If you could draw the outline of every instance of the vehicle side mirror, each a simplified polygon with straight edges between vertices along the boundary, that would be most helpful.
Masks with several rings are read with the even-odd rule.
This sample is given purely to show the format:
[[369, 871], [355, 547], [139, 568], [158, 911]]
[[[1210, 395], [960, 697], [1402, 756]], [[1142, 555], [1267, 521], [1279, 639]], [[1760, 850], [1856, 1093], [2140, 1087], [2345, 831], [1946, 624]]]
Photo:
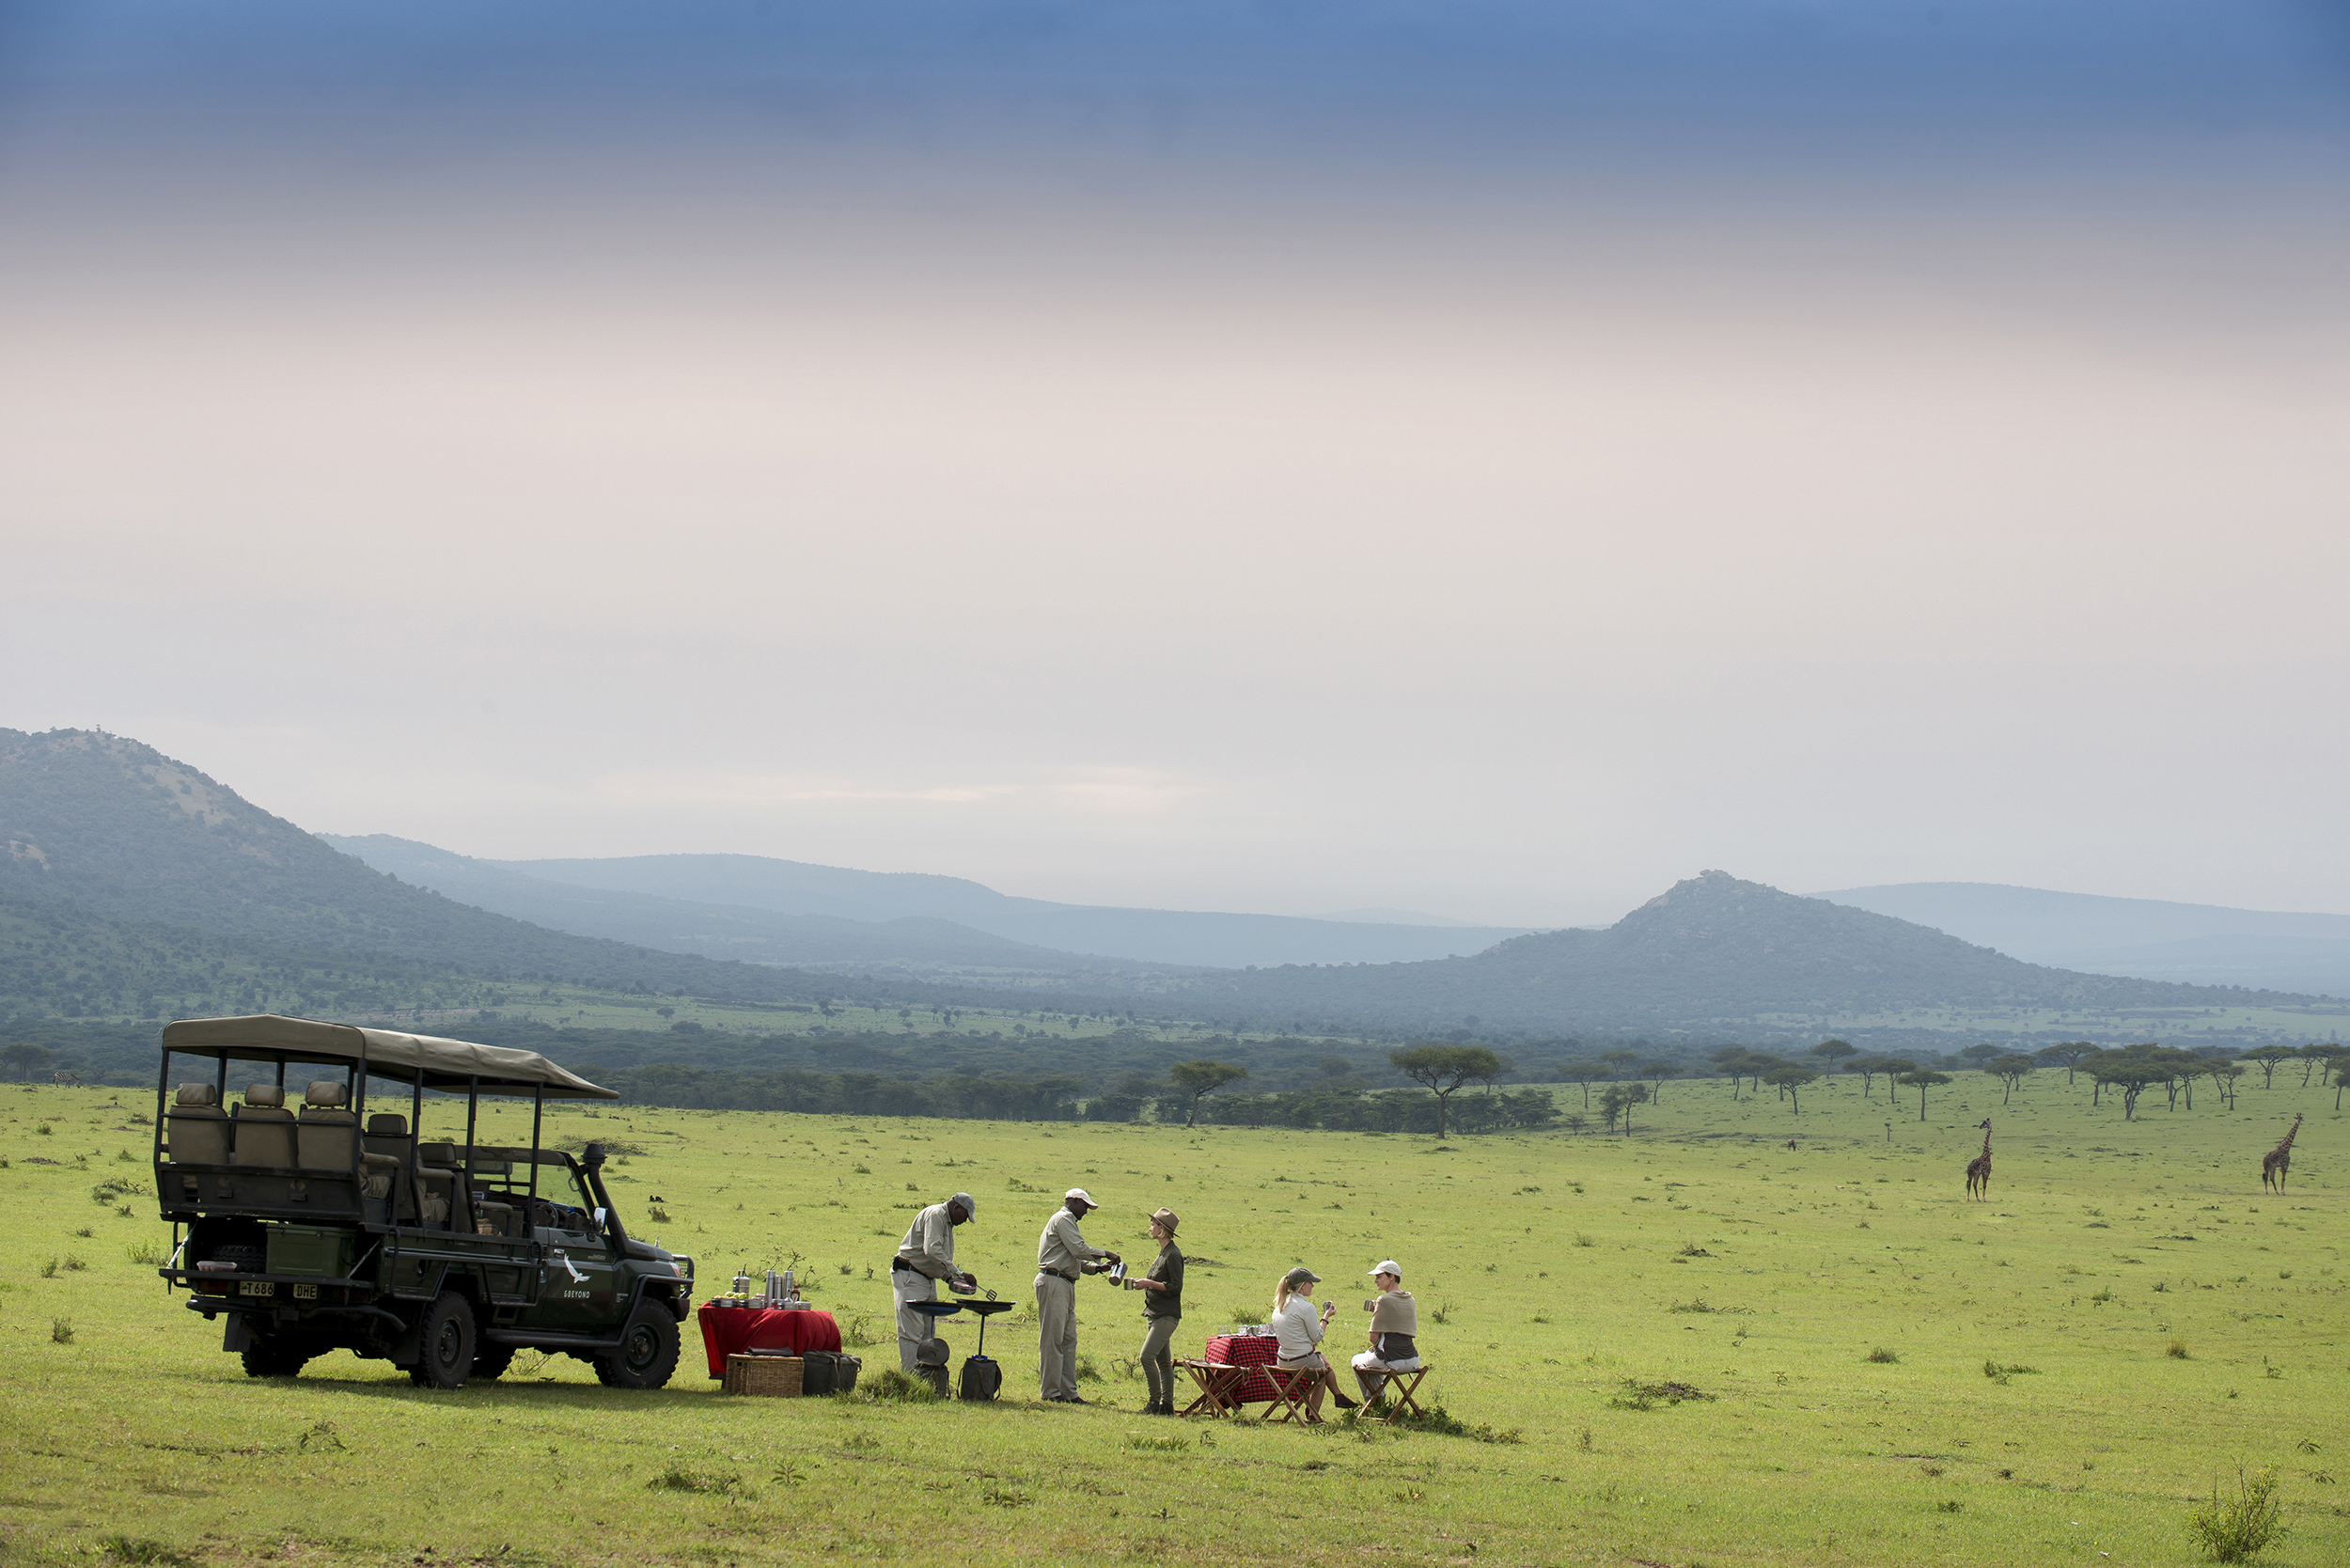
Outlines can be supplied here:
[[593, 1223], [595, 1231], [599, 1234], [606, 1233], [608, 1230], [608, 1211], [603, 1207], [597, 1207], [593, 1212]]

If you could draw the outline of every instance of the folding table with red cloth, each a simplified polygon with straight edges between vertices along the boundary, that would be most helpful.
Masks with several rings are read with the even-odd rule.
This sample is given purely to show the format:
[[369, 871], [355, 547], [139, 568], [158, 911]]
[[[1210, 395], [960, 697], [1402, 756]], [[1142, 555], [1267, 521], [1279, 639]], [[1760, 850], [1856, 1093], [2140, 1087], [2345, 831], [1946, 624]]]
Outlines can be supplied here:
[[1220, 1415], [1250, 1403], [1273, 1403], [1277, 1397], [1272, 1381], [1263, 1372], [1251, 1370], [1274, 1365], [1278, 1360], [1278, 1340], [1269, 1335], [1220, 1335], [1208, 1338], [1200, 1359], [1179, 1362], [1194, 1377], [1199, 1395], [1183, 1413]]
[[809, 1351], [838, 1352], [843, 1348], [839, 1328], [830, 1313], [812, 1309], [784, 1309], [722, 1307], [707, 1302], [697, 1311], [711, 1378], [723, 1380], [728, 1355], [757, 1350], [783, 1351], [797, 1356]]

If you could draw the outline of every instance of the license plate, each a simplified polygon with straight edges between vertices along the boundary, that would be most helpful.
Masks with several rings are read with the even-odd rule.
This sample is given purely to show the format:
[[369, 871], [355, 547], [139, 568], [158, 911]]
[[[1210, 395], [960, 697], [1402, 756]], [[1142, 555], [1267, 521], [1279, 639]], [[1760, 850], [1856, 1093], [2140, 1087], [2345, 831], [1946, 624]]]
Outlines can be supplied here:
[[240, 1283], [240, 1294], [246, 1296], [258, 1296], [265, 1297], [274, 1295], [274, 1288], [273, 1283], [265, 1281], [244, 1281]]
[[296, 1300], [317, 1300], [319, 1294], [319, 1286], [312, 1284], [298, 1284], [292, 1286], [292, 1294]]

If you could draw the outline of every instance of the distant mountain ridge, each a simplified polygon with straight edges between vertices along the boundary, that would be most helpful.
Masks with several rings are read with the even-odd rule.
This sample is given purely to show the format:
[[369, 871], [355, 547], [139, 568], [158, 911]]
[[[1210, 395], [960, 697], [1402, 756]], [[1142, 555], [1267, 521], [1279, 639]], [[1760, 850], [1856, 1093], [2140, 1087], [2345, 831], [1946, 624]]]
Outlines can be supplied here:
[[[1426, 1029], [1463, 1025], [1472, 1015], [1482, 1027], [1739, 1029], [1765, 1021], [1829, 1020], [1926, 1010], [2200, 1008], [2244, 1005], [2243, 992], [2064, 971], [2029, 964], [1909, 922], [1818, 899], [1801, 898], [1714, 870], [1678, 884], [1603, 931], [1573, 930], [1520, 937], [1474, 957], [1427, 964], [1346, 968], [1283, 968], [1243, 975], [1197, 976], [1179, 982], [1173, 999], [1191, 1009], [1336, 1026], [1379, 1022]], [[2313, 996], [2278, 996], [2280, 1005], [2314, 1003]]]
[[1853, 888], [1813, 895], [1831, 902], [1914, 921], [2033, 963], [2094, 972], [2202, 984], [2229, 984], [2350, 997], [2350, 916], [2248, 910], [2141, 899], [2114, 898], [1993, 884], [1923, 883]]
[[1418, 926], [1252, 914], [1075, 905], [1006, 895], [966, 879], [914, 873], [877, 873], [743, 855], [664, 855], [600, 859], [487, 861], [541, 880], [714, 905], [748, 906], [786, 914], [871, 920], [917, 916], [945, 919], [1005, 939], [1071, 954], [1183, 966], [1242, 968], [1251, 964], [1391, 963], [1473, 953], [1528, 932], [1525, 927]]
[[922, 916], [859, 917], [784, 913], [742, 903], [708, 903], [550, 880], [514, 870], [514, 864], [478, 859], [385, 835], [356, 837], [320, 835], [323, 840], [378, 870], [479, 907], [560, 931], [625, 941], [666, 950], [772, 964], [868, 968], [895, 965], [924, 972], [947, 969], [1074, 977], [1119, 965], [1147, 972], [1163, 966], [1061, 952], [999, 937], [944, 918]]

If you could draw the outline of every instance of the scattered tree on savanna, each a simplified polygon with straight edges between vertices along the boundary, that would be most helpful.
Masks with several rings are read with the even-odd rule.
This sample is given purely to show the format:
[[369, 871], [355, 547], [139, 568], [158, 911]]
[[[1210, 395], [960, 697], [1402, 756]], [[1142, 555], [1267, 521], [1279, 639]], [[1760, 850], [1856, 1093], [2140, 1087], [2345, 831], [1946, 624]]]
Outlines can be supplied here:
[[1649, 1058], [1638, 1063], [1638, 1075], [1651, 1081], [1654, 1086], [1652, 1094], [1652, 1099], [1661, 1100], [1661, 1084], [1665, 1079], [1679, 1075], [1683, 1070], [1678, 1064], [1659, 1058]]
[[1430, 1090], [1436, 1098], [1439, 1137], [1447, 1137], [1449, 1098], [1468, 1081], [1482, 1081], [1489, 1084], [1508, 1067], [1503, 1058], [1488, 1048], [1455, 1044], [1423, 1044], [1394, 1050], [1388, 1055], [1391, 1065], [1407, 1077]]
[[1929, 1088], [1950, 1084], [1953, 1080], [1950, 1076], [1937, 1072], [1914, 1069], [1900, 1075], [1899, 1082], [1915, 1086], [1919, 1090], [1920, 1121], [1925, 1121], [1927, 1099], [1926, 1091]]
[[1841, 1038], [1832, 1038], [1812, 1047], [1809, 1054], [1823, 1059], [1825, 1071], [1832, 1074], [1843, 1061], [1857, 1055], [1858, 1049]]
[[1608, 1130], [1613, 1131], [1617, 1119], [1622, 1118], [1624, 1135], [1628, 1137], [1632, 1131], [1631, 1107], [1650, 1100], [1649, 1090], [1645, 1083], [1612, 1083], [1601, 1097], [1600, 1108], [1606, 1120]]
[[1888, 1078], [1888, 1102], [1898, 1106], [1898, 1096], [1895, 1086], [1904, 1079], [1904, 1075], [1919, 1071], [1919, 1065], [1910, 1059], [1888, 1055], [1872, 1058], [1878, 1071]]
[[2038, 1059], [2052, 1066], [2061, 1067], [2066, 1071], [2068, 1087], [2074, 1082], [2074, 1071], [2079, 1063], [2097, 1053], [2099, 1048], [2090, 1042], [2070, 1042], [2044, 1047], [2033, 1054]]
[[46, 1048], [27, 1043], [13, 1043], [0, 1050], [0, 1060], [4, 1060], [16, 1071], [19, 1079], [27, 1079], [33, 1070], [47, 1064], [53, 1056]]
[[1985, 1043], [1966, 1047], [1956, 1054], [1970, 1065], [1979, 1067], [1995, 1057], [2003, 1054], [2000, 1047]]
[[2180, 1069], [2174, 1062], [2160, 1060], [2153, 1053], [2163, 1051], [2159, 1046], [2149, 1044], [2099, 1052], [2081, 1066], [2093, 1078], [2092, 1107], [2096, 1105], [2103, 1089], [2115, 1088], [2121, 1090], [2126, 1121], [2134, 1119], [2135, 1106], [2142, 1090], [2151, 1084], [2171, 1082]]
[[1556, 1071], [1557, 1081], [1580, 1085], [1583, 1093], [1585, 1109], [1590, 1107], [1590, 1085], [1594, 1080], [1613, 1078], [1611, 1069], [1600, 1063], [1585, 1061], [1569, 1063]]
[[2252, 1061], [2260, 1065], [2264, 1074], [2264, 1090], [2273, 1087], [2273, 1073], [2278, 1065], [2297, 1056], [2299, 1051], [2295, 1046], [2263, 1045], [2239, 1053], [2240, 1059]]
[[2036, 1064], [2031, 1057], [2018, 1053], [2012, 1053], [1991, 1058], [1981, 1064], [1984, 1072], [2001, 1080], [2004, 1086], [2002, 1105], [2007, 1104], [2013, 1091], [2020, 1083], [2022, 1077], [2035, 1071]]
[[2208, 1074], [2214, 1080], [2215, 1087], [2221, 1091], [2225, 1107], [2233, 1109], [2235, 1101], [2234, 1087], [2236, 1082], [2245, 1075], [2247, 1069], [2232, 1060], [2210, 1069]]
[[1205, 1095], [1248, 1075], [1246, 1067], [1203, 1058], [1176, 1064], [1168, 1070], [1167, 1076], [1176, 1086], [1190, 1094], [1190, 1113], [1185, 1126], [1195, 1126], [1199, 1102]]
[[1820, 1074], [1809, 1068], [1793, 1063], [1771, 1070], [1763, 1079], [1779, 1089], [1784, 1097], [1794, 1102], [1794, 1112], [1800, 1113], [1799, 1092], [1802, 1088], [1817, 1080]]
[[1598, 1059], [1608, 1066], [1611, 1079], [1620, 1075], [1622, 1069], [1637, 1061], [1637, 1052], [1622, 1048], [1602, 1054]]

